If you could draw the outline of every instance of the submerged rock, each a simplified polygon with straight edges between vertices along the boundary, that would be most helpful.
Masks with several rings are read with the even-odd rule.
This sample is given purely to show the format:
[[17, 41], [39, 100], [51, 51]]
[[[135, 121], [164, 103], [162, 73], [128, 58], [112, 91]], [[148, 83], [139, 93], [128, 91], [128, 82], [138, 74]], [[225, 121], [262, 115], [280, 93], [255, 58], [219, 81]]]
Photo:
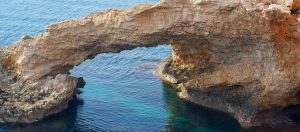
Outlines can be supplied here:
[[0, 122], [33, 122], [51, 114], [56, 113], [66, 108], [68, 103], [76, 93], [78, 85], [78, 79], [69, 75], [69, 70], [87, 59], [93, 58], [96, 54], [111, 52], [118, 52], [139, 47], [148, 47], [166, 43], [172, 46], [173, 54], [170, 60], [161, 71], [161, 78], [170, 83], [179, 90], [179, 96], [184, 99], [202, 105], [229, 113], [238, 120], [243, 127], [264, 126], [273, 126], [291, 123], [287, 110], [290, 106], [300, 104], [300, 22], [298, 0], [291, 1], [281, 0], [258, 0], [254, 1], [246, 0], [229, 0], [225, 1], [207, 0], [163, 0], [155, 5], [139, 5], [127, 10], [110, 9], [102, 12], [93, 13], [83, 18], [51, 24], [47, 28], [45, 33], [34, 37], [26, 37], [12, 45], [0, 51], [0, 59], [5, 68], [0, 74], [3, 79], [1, 87], [0, 98], [3, 103], [0, 107]]
[[77, 83], [77, 88], [84, 88], [84, 87], [86, 83], [83, 78], [84, 77], [79, 77]]

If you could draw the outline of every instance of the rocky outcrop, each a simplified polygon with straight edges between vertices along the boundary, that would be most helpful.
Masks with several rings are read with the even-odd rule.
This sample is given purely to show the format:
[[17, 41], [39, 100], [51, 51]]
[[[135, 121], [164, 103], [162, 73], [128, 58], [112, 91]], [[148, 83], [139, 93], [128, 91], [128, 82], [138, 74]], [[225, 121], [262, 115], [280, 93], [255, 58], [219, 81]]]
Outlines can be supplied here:
[[236, 118], [244, 127], [261, 126], [265, 125], [272, 126], [291, 122], [287, 111], [293, 105], [300, 104], [300, 33], [299, 0], [258, 0], [254, 1], [248, 0], [229, 0], [225, 1], [211, 0], [163, 0], [155, 5], [139, 5], [127, 10], [111, 9], [101, 12], [91, 14], [83, 18], [51, 24], [47, 27], [46, 32], [38, 36], [25, 36], [18, 42], [0, 51], [0, 57], [3, 65], [1, 76], [6, 81], [2, 81], [0, 97], [3, 101], [0, 110], [0, 122], [32, 122], [51, 114], [56, 113], [66, 108], [69, 100], [74, 96], [79, 80], [69, 75], [69, 70], [86, 60], [93, 58], [96, 54], [111, 52], [118, 52], [139, 47], [147, 47], [162, 44], [171, 44], [173, 51], [172, 57], [161, 71], [162, 79], [172, 84], [179, 91], [178, 95], [182, 98], [195, 103], [227, 112]]

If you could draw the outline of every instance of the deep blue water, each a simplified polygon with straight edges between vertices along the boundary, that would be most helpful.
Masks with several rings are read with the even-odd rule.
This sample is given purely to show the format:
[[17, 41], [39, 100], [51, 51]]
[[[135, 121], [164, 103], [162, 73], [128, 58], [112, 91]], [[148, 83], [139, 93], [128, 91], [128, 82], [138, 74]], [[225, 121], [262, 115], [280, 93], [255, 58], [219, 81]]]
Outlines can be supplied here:
[[[0, 124], [0, 131], [16, 131], [43, 132], [47, 131], [51, 132], [85, 131], [185, 131], [199, 131], [203, 132], [220, 131], [239, 131], [240, 129], [236, 121], [225, 114], [185, 102], [181, 100], [176, 96], [176, 92], [169, 86], [162, 83], [153, 73], [160, 63], [171, 55], [171, 51], [170, 47], [166, 45], [150, 48], [140, 48], [130, 51], [126, 51], [116, 54], [111, 53], [98, 55], [95, 59], [86, 61], [81, 65], [72, 70], [72, 75], [80, 77], [84, 77], [87, 83], [76, 99], [70, 103], [70, 107], [65, 111], [57, 115], [48, 117], [42, 121], [31, 124]], [[159, 0], [0, 0], [0, 47], [4, 47], [18, 40], [24, 35], [36, 35], [44, 31], [46, 25], [53, 22], [80, 17], [90, 13], [103, 10], [107, 8], [127, 8], [138, 3], [153, 3]]]

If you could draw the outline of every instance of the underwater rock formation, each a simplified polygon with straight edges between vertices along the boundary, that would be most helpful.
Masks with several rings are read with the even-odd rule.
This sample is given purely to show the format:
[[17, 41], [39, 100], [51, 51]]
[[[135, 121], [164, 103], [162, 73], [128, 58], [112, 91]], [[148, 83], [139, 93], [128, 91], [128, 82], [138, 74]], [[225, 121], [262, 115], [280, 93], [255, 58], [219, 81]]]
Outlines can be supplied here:
[[67, 107], [68, 103], [76, 93], [78, 85], [78, 79], [69, 75], [69, 70], [86, 60], [94, 57], [98, 54], [132, 49], [138, 47], [147, 47], [162, 44], [170, 44], [173, 50], [173, 54], [170, 60], [163, 67], [160, 73], [163, 80], [172, 84], [179, 91], [178, 95], [184, 99], [202, 105], [229, 113], [238, 120], [243, 127], [262, 126], [274, 126], [280, 124], [287, 124], [291, 122], [288, 113], [289, 107], [300, 103], [300, 23], [299, 0], [197, 0], [162, 0], [161, 2], [151, 5], [139, 5], [126, 10], [112, 9], [101, 12], [94, 13], [82, 18], [56, 23], [49, 25], [44, 33], [38, 36], [25, 36], [18, 42], [0, 51], [1, 68], [0, 97], [0, 122], [34, 122], [44, 117], [61, 111]]

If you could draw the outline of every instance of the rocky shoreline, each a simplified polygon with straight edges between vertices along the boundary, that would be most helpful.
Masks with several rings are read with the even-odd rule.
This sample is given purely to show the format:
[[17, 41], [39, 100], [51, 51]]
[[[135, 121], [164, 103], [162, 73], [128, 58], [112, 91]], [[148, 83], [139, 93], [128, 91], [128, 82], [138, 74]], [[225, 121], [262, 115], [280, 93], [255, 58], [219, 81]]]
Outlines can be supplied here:
[[[260, 131], [265, 129], [261, 128], [281, 128], [287, 126], [294, 128], [296, 122], [290, 118], [294, 114], [300, 111], [298, 108], [292, 107], [273, 108], [268, 110], [261, 111], [261, 106], [248, 103], [249, 99], [254, 98], [260, 98], [260, 93], [264, 90], [262, 85], [258, 82], [251, 82], [243, 84], [235, 85], [219, 85], [210, 87], [203, 89], [200, 87], [194, 87], [187, 83], [190, 78], [188, 77], [188, 73], [180, 74], [177, 73], [190, 72], [182, 70], [178, 71], [178, 69], [173, 67], [172, 60], [171, 58], [169, 61], [162, 66], [159, 70], [158, 74], [162, 81], [170, 85], [177, 90], [179, 97], [184, 100], [203, 106], [220, 111], [227, 113], [233, 117], [238, 120], [242, 127], [247, 129]], [[293, 130], [286, 127], [282, 130]]]
[[[67, 79], [66, 75], [60, 75], [55, 78], [58, 80], [50, 79], [53, 80], [47, 84], [44, 80], [34, 83], [26, 82], [19, 77], [12, 73], [1, 61], [0, 64], [0, 123], [30, 123], [35, 122], [46, 117], [60, 112], [68, 107], [68, 103], [73, 97], [77, 93], [76, 89], [70, 89], [69, 90], [70, 86], [66, 87], [67, 89], [61, 89], [60, 85], [60, 81], [67, 81], [71, 83], [75, 84], [77, 80], [76, 78]], [[3, 54], [0, 54], [0, 60], [4, 60]], [[52, 83], [51, 85], [48, 84]]]
[[200, 105], [223, 111], [228, 113], [238, 120], [241, 125], [246, 128], [261, 126], [273, 127], [292, 123], [288, 113], [290, 107], [300, 104], [300, 19], [300, 5], [298, 0], [290, 1], [281, 0], [273, 1], [264, 0], [250, 1], [231, 0], [225, 1], [203, 0], [162, 0], [161, 2], [151, 5], [139, 5], [126, 10], [112, 9], [91, 14], [85, 17], [73, 20], [50, 24], [43, 34], [36, 36], [25, 36], [21, 40], [6, 48], [0, 49], [0, 80], [0, 122], [9, 123], [28, 123], [37, 121], [45, 117], [59, 112], [68, 107], [68, 103], [76, 94], [77, 88], [84, 85], [82, 78], [76, 78], [69, 75], [70, 70], [84, 61], [102, 53], [114, 53], [139, 47], [148, 47], [163, 44], [170, 44], [173, 51], [172, 57], [165, 65], [161, 71], [161, 79], [173, 85], [179, 91], [178, 95], [182, 98]]

